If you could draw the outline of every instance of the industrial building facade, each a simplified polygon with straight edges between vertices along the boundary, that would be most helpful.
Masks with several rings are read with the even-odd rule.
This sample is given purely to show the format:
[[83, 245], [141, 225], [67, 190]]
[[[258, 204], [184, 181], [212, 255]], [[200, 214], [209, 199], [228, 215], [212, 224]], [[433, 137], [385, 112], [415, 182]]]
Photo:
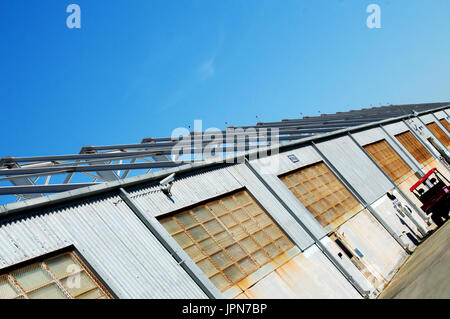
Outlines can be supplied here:
[[[436, 226], [420, 208], [421, 204], [408, 189], [430, 169], [435, 167], [449, 180], [450, 111], [447, 106], [412, 115], [402, 116], [289, 142], [282, 145], [279, 153], [262, 158], [251, 157], [249, 152], [232, 163], [220, 161], [185, 165], [148, 174], [10, 204], [0, 207], [0, 298], [376, 298], [416, 246]], [[172, 173], [176, 175], [169, 195], [161, 190], [159, 181]], [[269, 174], [263, 168], [271, 161], [277, 161], [276, 171]], [[401, 206], [394, 206], [388, 192], [397, 198]]]

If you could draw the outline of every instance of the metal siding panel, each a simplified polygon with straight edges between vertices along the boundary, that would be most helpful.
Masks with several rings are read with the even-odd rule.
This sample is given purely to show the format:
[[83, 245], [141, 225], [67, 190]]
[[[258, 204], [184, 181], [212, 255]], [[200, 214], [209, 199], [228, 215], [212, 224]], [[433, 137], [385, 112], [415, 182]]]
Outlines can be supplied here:
[[440, 111], [432, 113], [440, 120], [441, 119], [443, 119], [447, 117], [447, 114], [443, 111]]
[[[93, 240], [88, 244], [92, 246], [89, 248], [93, 250], [92, 243], [96, 243], [96, 248], [98, 253], [104, 255], [107, 251], [109, 255], [108, 259], [111, 264], [115, 266], [115, 270], [121, 272], [121, 275], [127, 283], [133, 283], [133, 277], [138, 278], [142, 277], [138, 285], [130, 285], [130, 289], [133, 289], [135, 294], [139, 296], [146, 296], [146, 291], [142, 288], [150, 284], [144, 279], [140, 268], [138, 268], [139, 265], [130, 252], [123, 244], [120, 240], [116, 239], [110, 230], [108, 230], [104, 224], [96, 220], [95, 212], [97, 205], [93, 205], [94, 209], [87, 211], [86, 207], [82, 207], [74, 212], [75, 218], [74, 223], [80, 222], [80, 235], [85, 234]], [[123, 261], [124, 258], [128, 261], [126, 265]]]
[[[260, 159], [251, 160], [250, 163], [262, 173], [266, 171], [263, 169], [267, 166], [264, 164], [269, 160], [271, 163], [270, 167], [275, 169], [267, 173], [278, 175], [280, 175], [290, 171], [298, 169], [305, 166], [313, 164], [322, 160], [320, 157], [315, 151], [312, 146], [302, 146], [288, 151], [284, 151], [276, 155], [270, 156], [266, 158]], [[292, 154], [296, 156], [299, 161], [294, 164], [287, 156]]]
[[12, 252], [13, 262], [16, 263], [24, 259], [25, 259], [29, 258], [29, 254], [27, 252], [28, 248], [28, 244], [24, 247], [23, 241], [18, 240], [16, 234], [18, 233], [14, 231], [18, 222], [13, 222], [6, 227], [4, 228], [6, 236], [7, 241], [9, 241], [9, 245], [12, 249], [13, 253]]
[[[105, 224], [111, 229], [112, 233], [122, 235], [118, 237], [128, 247], [136, 247], [132, 252], [137, 263], [142, 265], [143, 269], [143, 276], [147, 278], [149, 282], [158, 287], [168, 295], [173, 288], [173, 282], [166, 281], [167, 274], [161, 271], [155, 272], [154, 269], [166, 269], [167, 263], [162, 259], [154, 259], [154, 256], [160, 254], [159, 247], [152, 246], [148, 247], [137, 246], [135, 245], [131, 234], [135, 235], [139, 234], [139, 237], [144, 237], [147, 230], [140, 230], [133, 226], [133, 224], [128, 222], [129, 218], [120, 218], [119, 220], [111, 214], [112, 209], [103, 206], [101, 214], [100, 218], [105, 219]], [[172, 274], [174, 281], [182, 283], [185, 275], [184, 271], [180, 267], [176, 267]], [[118, 215], [128, 208], [123, 202], [119, 202], [116, 206], [122, 206], [118, 211]], [[136, 216], [136, 221], [135, 225], [138, 225], [138, 220]], [[157, 265], [149, 267], [152, 263]], [[184, 295], [184, 297], [192, 297], [188, 296]]]
[[[122, 288], [118, 293], [121, 298], [133, 296], [132, 278], [125, 268], [120, 260], [120, 256], [112, 251], [107, 249], [105, 243], [107, 239], [107, 235], [105, 234], [105, 240], [100, 240], [89, 226], [84, 221], [79, 219], [76, 210], [74, 210], [67, 213], [62, 213], [57, 216], [60, 222], [70, 226], [66, 229], [74, 240], [74, 244], [88, 261], [92, 259], [96, 261], [97, 267], [103, 270], [104, 268], [109, 273], [114, 273], [114, 277], [122, 283]], [[136, 294], [139, 295], [139, 284], [136, 288]], [[77, 211], [83, 208], [77, 207]]]
[[148, 185], [127, 190], [135, 202], [145, 211], [156, 217], [189, 206], [216, 196], [222, 195], [242, 187], [242, 185], [224, 168], [211, 170], [180, 178], [175, 180], [171, 190], [172, 194], [170, 198], [161, 191], [159, 184]]
[[383, 125], [384, 129], [392, 136], [403, 133], [404, 132], [409, 131], [409, 129], [404, 122], [400, 121], [401, 122], [398, 122], [386, 125]]
[[435, 119], [432, 114], [427, 114], [425, 115], [419, 116], [420, 119], [426, 124], [428, 124], [432, 122], [435, 122]]
[[317, 146], [324, 155], [348, 182], [356, 189], [366, 202], [370, 204], [379, 198], [393, 187], [391, 183], [383, 174], [347, 135], [328, 141], [317, 143]]
[[205, 298], [206, 296], [182, 268], [177, 263], [173, 258], [121, 200], [117, 195], [104, 198], [82, 202], [77, 204], [60, 208], [34, 212], [21, 217], [12, 222], [3, 222], [0, 226], [0, 267], [3, 268], [58, 249], [73, 244], [98, 274], [120, 298]]
[[381, 128], [377, 127], [374, 128], [355, 133], [352, 133], [353, 137], [357, 140], [360, 145], [362, 146], [376, 142], [385, 139], [387, 139], [386, 135], [382, 130]]
[[17, 251], [12, 250], [15, 246], [16, 245], [11, 245], [11, 243], [7, 234], [6, 229], [5, 227], [0, 227], [0, 260], [2, 264], [2, 268], [14, 263], [15, 263], [15, 259], [17, 255]]
[[105, 252], [101, 251], [99, 256], [97, 251], [93, 251], [89, 246], [84, 243], [83, 238], [73, 238], [72, 234], [66, 227], [67, 224], [62, 217], [60, 211], [59, 211], [49, 213], [47, 220], [54, 225], [55, 231], [59, 232], [60, 236], [66, 238], [67, 242], [74, 245], [80, 252], [83, 256], [96, 271], [104, 281], [108, 283], [112, 290], [117, 294], [119, 298], [131, 298], [129, 291], [122, 283], [122, 277], [117, 270], [111, 268], [115, 266], [110, 262], [104, 263], [101, 254]]

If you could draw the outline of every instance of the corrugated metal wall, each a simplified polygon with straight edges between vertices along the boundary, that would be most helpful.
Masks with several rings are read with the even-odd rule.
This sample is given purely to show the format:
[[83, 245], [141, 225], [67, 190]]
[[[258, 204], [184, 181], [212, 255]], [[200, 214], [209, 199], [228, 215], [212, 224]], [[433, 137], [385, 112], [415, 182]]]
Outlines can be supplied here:
[[[270, 168], [274, 169], [269, 173], [276, 175], [280, 175], [294, 170], [309, 165], [319, 162], [322, 160], [321, 158], [313, 148], [312, 146], [299, 146], [301, 147], [287, 151], [283, 151], [276, 155], [267, 158], [251, 160], [250, 162], [257, 167], [262, 174], [264, 174], [267, 172], [266, 167], [266, 163], [269, 158], [271, 163]], [[298, 162], [294, 162], [288, 158], [288, 155], [294, 155], [298, 160]]]
[[194, 282], [157, 240], [144, 226], [118, 196], [110, 196], [103, 198], [82, 202], [78, 204], [55, 209], [32, 212], [14, 221], [2, 223], [0, 227], [0, 269], [53, 251], [66, 246], [73, 245], [119, 298], [206, 298], [206, 296]]
[[232, 191], [243, 187], [243, 185], [228, 171], [226, 167], [221, 168], [200, 171], [195, 174], [190, 174], [186, 176], [177, 177], [176, 181], [172, 187], [172, 195], [170, 198], [160, 191], [159, 183], [155, 183], [127, 189], [131, 196], [144, 211], [152, 216], [156, 217], [197, 203]]
[[[210, 170], [189, 177], [177, 179], [172, 187], [172, 200], [160, 197], [160, 192], [155, 192], [156, 186], [147, 186], [131, 189], [130, 193], [143, 212], [146, 218], [163, 215], [177, 210], [181, 207], [185, 207], [204, 200], [213, 198], [225, 193], [244, 187], [267, 212], [302, 251], [310, 249], [314, 242], [278, 201], [264, 186], [245, 164], [240, 164], [222, 168]], [[309, 296], [335, 298], [342, 297], [359, 297], [358, 293], [337, 269], [332, 270], [328, 269], [328, 275], [331, 270], [336, 283], [327, 283], [316, 281], [311, 282], [308, 287], [303, 287]], [[248, 291], [251, 297], [263, 298], [269, 293], [271, 298], [275, 298], [278, 293], [273, 289], [262, 295], [255, 293], [253, 287], [267, 284], [284, 285], [271, 279], [274, 276], [279, 279], [275, 273], [280, 272], [288, 276], [306, 276], [296, 267], [296, 273], [289, 272], [292, 262], [288, 260], [285, 265], [277, 268], [268, 275], [261, 279]], [[325, 236], [323, 229], [304, 207], [293, 196], [291, 205], [295, 207], [299, 217], [313, 230], [321, 237]], [[318, 262], [317, 257], [321, 260], [322, 269], [330, 266], [335, 268], [320, 250], [311, 261], [308, 254], [302, 257], [294, 257], [295, 261], [300, 258], [305, 263]], [[198, 189], [204, 189], [208, 185], [214, 184], [223, 180], [221, 187], [213, 192], [205, 191], [200, 197], [196, 191], [196, 183], [200, 184]], [[278, 180], [287, 196], [292, 193]], [[194, 199], [189, 196], [190, 188], [198, 196]], [[290, 297], [300, 297], [299, 293], [291, 291]], [[158, 205], [161, 201], [165, 201], [164, 205]], [[289, 284], [281, 290], [289, 289]], [[177, 194], [181, 191], [185, 194]]]
[[432, 122], [435, 122], [435, 119], [432, 114], [427, 114], [425, 115], [419, 116], [420, 119], [426, 124], [428, 124]]
[[406, 124], [402, 121], [398, 122], [392, 123], [391, 124], [383, 125], [384, 129], [392, 136], [403, 133], [407, 131], [409, 131], [409, 129]]
[[[379, 281], [380, 285], [374, 286], [346, 256], [341, 256], [340, 249], [328, 236], [323, 228], [277, 176], [322, 161], [321, 155], [308, 143], [267, 158], [252, 160], [251, 164], [261, 177], [244, 164], [220, 165], [211, 169], [201, 168], [193, 172], [176, 175], [170, 198], [162, 192], [158, 182], [148, 182], [135, 186], [125, 187], [142, 215], [142, 221], [118, 195], [104, 195], [55, 208], [28, 212], [12, 220], [0, 218], [0, 269], [72, 245], [76, 248], [119, 298], [206, 298], [205, 294], [188, 274], [142, 222], [146, 220], [154, 222], [154, 218], [177, 211], [237, 190], [245, 188], [290, 238], [296, 246], [297, 251], [252, 286], [243, 288], [246, 292], [238, 297], [299, 298], [359, 298], [357, 291], [317, 246], [316, 238], [336, 256], [340, 256], [338, 263], [345, 268], [360, 285], [374, 296], [393, 275], [408, 255], [393, 238], [370, 213], [364, 210], [342, 223], [335, 231], [351, 248], [353, 253], [360, 252], [363, 263]], [[421, 236], [411, 219], [399, 217], [392, 204], [384, 195], [395, 187], [348, 135], [317, 142], [317, 147], [323, 155], [342, 176], [412, 250]], [[405, 155], [405, 149], [393, 142], [381, 128], [376, 127], [353, 134], [357, 142], [362, 145], [385, 139], [413, 169], [419, 164]], [[402, 121], [384, 126], [390, 137], [408, 130], [407, 126]], [[432, 148], [426, 137], [431, 135], [425, 127], [415, 131], [426, 144]], [[412, 218], [426, 229], [426, 226], [417, 213], [413, 211]], [[414, 129], [424, 125], [417, 119], [411, 119], [410, 123]], [[430, 115], [421, 117], [425, 122], [436, 120]], [[291, 159], [288, 155], [294, 155], [298, 161]], [[444, 112], [439, 112], [439, 117], [445, 116]]]
[[[328, 159], [361, 195], [365, 195], [364, 199], [370, 203], [383, 200], [387, 191], [391, 190], [393, 186], [359, 148], [347, 136], [317, 144], [319, 148]], [[363, 228], [367, 231], [381, 236], [381, 241], [386, 241], [383, 249], [381, 246], [369, 248], [363, 247], [356, 241], [355, 246], [367, 252], [370, 257], [365, 259], [368, 267], [374, 269], [376, 274], [380, 272], [376, 270], [378, 265], [383, 265], [387, 271], [386, 275], [394, 273], [399, 266], [401, 260], [405, 259], [407, 254], [395, 241], [383, 227], [371, 216], [365, 219], [361, 217], [355, 217], [352, 222], [348, 221], [343, 228], [347, 228], [353, 231], [359, 227]], [[287, 172], [321, 161], [321, 157], [316, 153], [312, 147], [303, 147], [299, 149], [280, 153], [274, 158], [280, 162], [278, 172]], [[308, 215], [312, 216], [279, 179], [274, 175], [265, 173], [264, 177], [285, 203], [289, 203], [293, 210], [302, 211], [301, 219], [305, 220]], [[352, 276], [362, 287], [371, 292], [383, 286], [389, 280], [381, 274], [377, 276], [381, 286], [374, 287], [362, 275], [350, 261], [346, 262], [344, 257], [339, 257], [342, 265], [352, 274], [358, 273], [358, 276]], [[381, 217], [389, 224], [394, 221], [397, 235], [402, 235], [405, 229], [400, 222], [392, 219], [392, 204], [389, 210], [381, 209]], [[367, 193], [361, 193], [361, 185], [367, 185], [367, 180], [378, 182], [378, 193], [374, 194], [372, 186], [366, 187]], [[323, 236], [321, 240], [328, 241], [327, 247], [337, 255], [338, 250], [335, 244], [330, 242], [328, 237]], [[398, 259], [388, 261], [379, 254], [385, 248], [385, 254]], [[293, 153], [299, 161], [294, 163], [287, 157]], [[415, 225], [406, 217], [408, 223], [420, 235]], [[410, 244], [413, 251], [415, 245], [410, 239], [405, 239], [406, 243]], [[380, 130], [377, 138], [386, 138], [386, 134]], [[353, 164], [362, 162], [367, 165], [364, 169]], [[260, 160], [250, 162], [258, 167]], [[372, 170], [368, 171], [367, 163], [372, 166]], [[355, 220], [359, 221], [359, 226], [353, 224]], [[370, 249], [374, 249], [378, 254], [373, 253]], [[368, 236], [362, 241], [368, 242]], [[357, 215], [368, 213], [364, 211]], [[380, 213], [380, 207], [376, 210]], [[368, 246], [374, 245], [371, 242]], [[264, 170], [260, 168], [262, 174]]]
[[438, 119], [442, 119], [447, 117], [448, 115], [444, 112], [446, 111], [437, 111], [439, 112], [434, 112], [434, 114]]

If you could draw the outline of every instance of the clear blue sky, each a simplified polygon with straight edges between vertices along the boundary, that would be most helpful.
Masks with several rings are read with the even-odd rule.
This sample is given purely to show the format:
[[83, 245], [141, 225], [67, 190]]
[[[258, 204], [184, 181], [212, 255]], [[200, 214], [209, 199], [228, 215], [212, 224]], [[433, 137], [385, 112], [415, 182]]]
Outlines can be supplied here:
[[[194, 119], [202, 119], [205, 127], [225, 128], [225, 122], [235, 125], [255, 124], [257, 114], [262, 121], [273, 121], [321, 113], [341, 111], [389, 103], [393, 104], [450, 101], [450, 0], [419, 1], [293, 0], [272, 1], [256, 0], [160, 0], [70, 0], [1, 0], [0, 5], [0, 156], [26, 156], [77, 153], [82, 146], [140, 142], [143, 137], [169, 137], [174, 128], [192, 125]], [[81, 6], [82, 29], [78, 30], [66, 28], [66, 8], [72, 2]], [[367, 29], [366, 24], [366, 8], [371, 2], [381, 6], [382, 29]]]

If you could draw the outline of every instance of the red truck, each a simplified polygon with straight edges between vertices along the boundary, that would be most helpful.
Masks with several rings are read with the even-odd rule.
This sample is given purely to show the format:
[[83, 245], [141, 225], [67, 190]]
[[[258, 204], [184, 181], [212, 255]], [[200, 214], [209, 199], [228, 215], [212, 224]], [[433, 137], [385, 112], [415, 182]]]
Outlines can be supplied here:
[[427, 215], [431, 214], [431, 218], [438, 227], [444, 224], [449, 217], [450, 203], [450, 193], [449, 182], [435, 167], [429, 171], [417, 182], [409, 190], [419, 199], [422, 204], [421, 208]]

